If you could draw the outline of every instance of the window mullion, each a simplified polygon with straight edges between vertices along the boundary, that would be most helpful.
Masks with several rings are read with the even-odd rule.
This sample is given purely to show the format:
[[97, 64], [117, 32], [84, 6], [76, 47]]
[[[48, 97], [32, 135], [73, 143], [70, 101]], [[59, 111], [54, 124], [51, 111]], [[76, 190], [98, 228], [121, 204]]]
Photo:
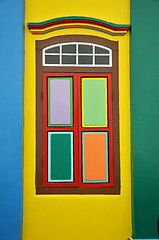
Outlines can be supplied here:
[[93, 44], [93, 65], [95, 65], [95, 46]]
[[62, 45], [60, 45], [60, 65], [62, 65]]
[[76, 65], [78, 65], [78, 42], [76, 45]]

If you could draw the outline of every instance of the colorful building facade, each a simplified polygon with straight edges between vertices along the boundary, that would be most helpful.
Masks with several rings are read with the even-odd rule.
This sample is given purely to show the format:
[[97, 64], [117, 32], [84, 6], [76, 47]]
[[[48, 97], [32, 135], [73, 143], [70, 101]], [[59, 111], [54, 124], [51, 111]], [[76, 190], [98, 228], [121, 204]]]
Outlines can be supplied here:
[[[22, 239], [26, 240], [39, 239], [107, 239], [111, 240], [120, 239], [158, 239], [158, 168], [157, 127], [158, 111], [157, 104], [159, 100], [157, 92], [158, 86], [157, 76], [158, 72], [157, 64], [158, 34], [156, 27], [159, 20], [157, 11], [159, 7], [158, 3], [146, 0], [144, 6], [137, 1], [102, 1], [98, 2], [93, 1], [61, 2], [53, 2], [49, 0], [42, 2], [27, 0], [23, 2], [19, 0], [1, 3], [2, 33], [2, 54], [1, 63], [3, 80], [7, 72], [12, 74], [8, 81], [2, 81], [2, 90], [1, 100], [3, 112], [1, 122], [1, 126], [7, 123], [8, 129], [2, 128], [2, 167], [1, 182], [3, 191], [1, 205], [2, 220], [1, 227], [1, 239]], [[152, 126], [149, 130], [145, 126]]]

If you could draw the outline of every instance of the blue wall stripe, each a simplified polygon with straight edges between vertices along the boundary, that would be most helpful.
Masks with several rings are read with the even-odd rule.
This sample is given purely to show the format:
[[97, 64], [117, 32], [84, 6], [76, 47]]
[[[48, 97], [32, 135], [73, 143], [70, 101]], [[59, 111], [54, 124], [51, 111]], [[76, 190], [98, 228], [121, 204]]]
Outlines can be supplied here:
[[22, 165], [22, 59], [23, 25], [23, 21], [22, 0], [4, 0], [0, 2], [0, 18], [1, 26], [0, 49], [1, 82], [0, 106], [1, 113], [0, 122], [0, 146], [1, 150], [0, 157], [0, 187], [1, 191], [0, 208], [0, 239], [5, 240], [16, 240], [20, 239], [20, 227], [21, 209]]

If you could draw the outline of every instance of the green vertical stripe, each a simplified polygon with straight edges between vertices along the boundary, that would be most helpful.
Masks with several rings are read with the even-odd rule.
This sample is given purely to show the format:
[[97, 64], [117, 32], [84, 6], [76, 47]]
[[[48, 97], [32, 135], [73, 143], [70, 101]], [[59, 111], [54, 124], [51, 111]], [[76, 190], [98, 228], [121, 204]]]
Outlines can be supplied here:
[[134, 212], [133, 237], [136, 239], [142, 238], [143, 239], [154, 239], [158, 238], [158, 228], [157, 224], [159, 217], [159, 32], [158, 28], [159, 24], [159, 1], [151, 0], [137, 1], [139, 0], [133, 0], [132, 3], [132, 116], [133, 138], [133, 172]]

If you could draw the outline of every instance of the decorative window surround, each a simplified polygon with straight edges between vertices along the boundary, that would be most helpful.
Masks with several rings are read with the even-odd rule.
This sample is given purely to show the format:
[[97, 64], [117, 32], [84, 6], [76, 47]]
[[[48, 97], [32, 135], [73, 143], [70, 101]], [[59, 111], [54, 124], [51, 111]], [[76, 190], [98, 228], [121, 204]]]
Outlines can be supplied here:
[[[120, 194], [120, 164], [119, 141], [119, 100], [118, 77], [118, 42], [108, 40], [108, 39], [85, 35], [64, 35], [36, 41], [36, 107], [37, 111], [36, 114], [37, 118], [36, 125], [36, 194]], [[112, 66], [101, 66], [95, 65], [94, 67], [88, 66], [53, 66], [43, 66], [43, 51], [45, 48], [45, 53], [59, 53], [59, 46], [64, 47], [63, 53], [67, 53], [68, 49], [72, 51], [70, 47], [72, 43], [78, 43], [78, 46], [87, 43], [87, 46], [94, 46], [95, 52], [100, 54], [101, 49], [96, 47], [102, 46], [106, 54], [112, 54]], [[47, 104], [49, 104], [48, 86], [51, 86], [50, 92], [52, 97], [52, 86], [60, 88], [62, 92], [60, 81], [57, 87], [57, 79], [65, 82], [67, 92], [73, 96], [74, 104], [72, 113], [72, 98], [66, 98], [66, 106], [70, 114], [64, 119], [52, 117], [50, 120], [50, 117], [55, 116], [56, 109], [54, 107], [51, 112], [47, 110]], [[91, 119], [90, 117], [92, 113], [87, 111], [87, 116], [81, 105], [84, 103], [84, 109], [88, 109], [88, 101], [81, 101], [89, 86], [93, 91], [97, 78], [104, 78], [96, 88], [103, 89], [103, 83], [108, 90], [105, 93], [105, 104], [99, 106], [104, 109], [101, 113], [100, 118], [94, 120], [93, 114]], [[56, 140], [59, 136], [59, 142], [63, 145], [65, 141], [70, 150], [74, 145], [74, 164], [72, 164], [71, 151], [65, 151], [67, 158], [67, 173], [65, 170], [65, 176], [62, 172], [62, 167], [60, 167], [59, 174], [61, 174], [59, 178], [53, 168], [50, 168], [47, 155], [49, 153], [52, 160], [56, 166], [59, 166], [55, 158], [51, 157], [57, 155], [58, 146], [54, 148]], [[90, 143], [94, 144], [99, 138], [103, 145], [109, 143], [107, 150], [99, 151], [102, 156], [99, 167], [100, 173], [100, 177], [96, 174], [90, 176], [90, 162], [87, 154], [82, 158], [83, 149], [90, 155]], [[97, 105], [90, 94], [91, 106], [95, 103], [97, 111]], [[74, 168], [74, 180], [72, 183], [72, 165]], [[64, 133], [60, 135], [49, 134], [61, 131]], [[68, 182], [54, 182], [60, 178]], [[82, 173], [83, 166], [86, 166], [84, 174]], [[100, 90], [102, 94], [100, 99], [103, 99], [103, 90]], [[68, 90], [68, 82], [70, 82], [70, 90]], [[58, 97], [54, 100], [54, 103], [58, 102]], [[51, 79], [51, 85], [46, 85]], [[93, 164], [96, 165], [96, 159], [94, 159]], [[83, 136], [84, 146], [81, 142]], [[67, 135], [63, 132], [71, 132]], [[92, 136], [88, 132], [94, 132]], [[98, 151], [102, 147], [98, 145]], [[103, 117], [104, 112], [107, 117]], [[106, 132], [105, 137], [102, 132]], [[73, 142], [71, 138], [73, 132]], [[95, 82], [90, 85], [92, 80]], [[51, 175], [47, 174], [50, 170]], [[61, 117], [58, 113], [56, 116]], [[83, 85], [83, 81], [87, 83]], [[67, 45], [62, 44], [67, 42]], [[65, 99], [65, 94], [62, 99]], [[109, 157], [109, 162], [106, 161]], [[55, 45], [57, 49], [53, 48]], [[73, 79], [73, 86], [71, 83]], [[84, 93], [82, 86], [84, 86]], [[105, 105], [105, 108], [101, 107]], [[82, 46], [80, 52], [82, 51]], [[108, 93], [108, 98], [106, 97]]]
[[130, 27], [130, 25], [117, 24], [109, 22], [99, 19], [87, 17], [79, 16], [70, 16], [68, 17], [56, 18], [42, 22], [40, 22], [28, 23], [28, 26], [32, 34], [45, 34], [50, 32], [59, 30], [64, 29], [77, 28], [88, 29], [97, 31], [101, 32], [114, 36], [123, 36], [129, 31]]

